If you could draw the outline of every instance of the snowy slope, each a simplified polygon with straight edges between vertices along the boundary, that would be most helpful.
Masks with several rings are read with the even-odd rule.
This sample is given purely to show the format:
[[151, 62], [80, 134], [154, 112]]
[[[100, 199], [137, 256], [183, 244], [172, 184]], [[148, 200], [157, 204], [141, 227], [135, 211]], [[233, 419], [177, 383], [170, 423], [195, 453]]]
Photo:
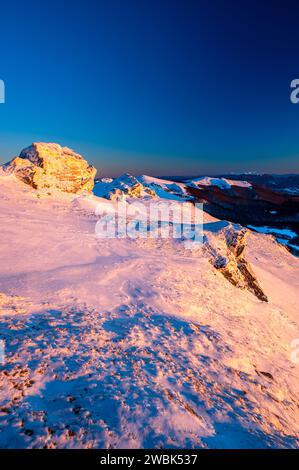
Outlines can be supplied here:
[[186, 191], [186, 185], [182, 183], [174, 182], [167, 180], [159, 178], [152, 177], [147, 175], [137, 176], [137, 180], [145, 186], [150, 188], [154, 190], [159, 197], [165, 199], [170, 199], [180, 201], [182, 200], [182, 198], [187, 200], [190, 199]]
[[298, 316], [299, 261], [267, 235], [250, 232], [246, 255], [269, 299], [268, 303], [262, 302], [248, 290], [235, 287], [211, 264], [211, 252], [223, 249], [225, 232], [230, 224], [204, 214], [205, 245], [191, 250], [178, 240], [146, 239], [100, 239], [95, 236], [95, 207], [100, 203], [112, 210], [113, 203], [93, 196], [43, 196], [11, 177], [0, 176], [0, 221], [1, 233], [0, 256], [0, 339], [5, 341], [5, 363], [1, 366], [0, 413], [0, 447], [71, 448], [110, 447], [208, 447], [212, 448], [243, 447], [297, 447], [299, 435], [298, 382], [298, 366], [291, 361], [291, 342], [299, 337]]
[[96, 196], [111, 198], [111, 194], [118, 190], [124, 192], [125, 194], [129, 192], [138, 184], [141, 188], [141, 197], [146, 196], [149, 194], [147, 190], [152, 190], [159, 198], [173, 200], [181, 201], [182, 198], [187, 200], [191, 199], [186, 192], [186, 185], [182, 183], [176, 183], [166, 180], [145, 175], [141, 175], [136, 177], [127, 173], [107, 182], [106, 179], [97, 182], [93, 191]]
[[155, 196], [148, 189], [148, 187], [141, 184], [136, 177], [128, 173], [126, 173], [112, 180], [106, 179], [106, 178], [96, 183], [92, 192], [97, 196], [103, 197], [109, 199], [118, 198], [121, 196], [138, 197]]
[[252, 187], [251, 183], [250, 183], [246, 181], [232, 180], [224, 178], [208, 177], [207, 175], [206, 177], [202, 177], [186, 181], [187, 184], [196, 187], [198, 187], [198, 185], [207, 186], [217, 186], [222, 189], [231, 189], [232, 186], [242, 187], [246, 188], [250, 188]]
[[288, 194], [293, 195], [299, 195], [299, 188], [295, 187], [291, 187], [293, 188], [284, 188], [282, 191]]

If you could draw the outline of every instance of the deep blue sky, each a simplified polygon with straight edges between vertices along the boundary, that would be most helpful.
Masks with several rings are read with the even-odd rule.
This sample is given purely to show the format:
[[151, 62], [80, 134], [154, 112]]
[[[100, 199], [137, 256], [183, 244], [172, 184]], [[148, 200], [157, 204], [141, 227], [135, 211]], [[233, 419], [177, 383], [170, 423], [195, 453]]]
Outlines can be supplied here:
[[101, 175], [115, 175], [125, 171], [162, 175], [185, 175], [237, 171], [299, 172], [299, 106], [290, 102], [290, 81], [299, 77], [299, 9], [295, 1], [231, 0], [179, 0], [122, 0], [22, 1], [10, 0], [1, 3], [0, 56], [0, 78], [6, 83], [6, 103], [0, 106], [0, 161], [5, 162], [33, 141], [55, 141], [73, 148], [97, 166]]

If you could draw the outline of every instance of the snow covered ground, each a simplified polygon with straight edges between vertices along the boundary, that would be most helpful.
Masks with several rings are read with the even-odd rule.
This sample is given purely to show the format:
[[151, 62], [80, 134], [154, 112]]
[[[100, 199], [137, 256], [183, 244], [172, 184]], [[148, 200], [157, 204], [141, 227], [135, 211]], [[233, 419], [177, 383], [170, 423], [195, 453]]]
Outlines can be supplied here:
[[186, 190], [186, 185], [183, 183], [174, 182], [167, 180], [159, 178], [152, 177], [147, 175], [142, 175], [137, 177], [138, 181], [144, 185], [154, 190], [158, 196], [164, 199], [169, 199], [181, 201], [183, 197], [185, 199], [190, 199], [190, 195], [189, 197]]
[[143, 189], [141, 193], [145, 196], [149, 194], [145, 193], [147, 189], [153, 190], [159, 198], [180, 201], [182, 201], [182, 198], [187, 200], [191, 199], [186, 190], [186, 185], [182, 183], [177, 183], [159, 178], [152, 177], [147, 175], [143, 175], [135, 177], [129, 174], [125, 174], [113, 180], [104, 178], [103, 180], [97, 182], [94, 189], [94, 194], [100, 197], [109, 197], [109, 193], [116, 189], [126, 192], [131, 189], [135, 184], [141, 184]]
[[289, 248], [293, 253], [294, 254], [298, 256], [299, 254], [299, 247], [296, 245], [292, 243], [292, 240], [297, 237], [297, 233], [292, 230], [288, 228], [280, 229], [272, 227], [264, 226], [258, 226], [248, 225], [248, 228], [260, 233], [269, 234], [273, 235], [276, 239], [277, 242]]
[[298, 366], [292, 359], [292, 342], [299, 337], [298, 313], [299, 261], [269, 235], [251, 232], [247, 240], [246, 257], [269, 299], [269, 303], [260, 301], [252, 292], [234, 287], [211, 262], [211, 250], [223, 252], [225, 231], [231, 225], [204, 214], [205, 244], [190, 251], [180, 240], [162, 239], [100, 239], [95, 236], [95, 208], [99, 202], [111, 209], [112, 202], [91, 196], [45, 196], [10, 177], [0, 175], [0, 223], [1, 233], [0, 256], [0, 340], [4, 341], [5, 357], [0, 369], [0, 448], [82, 448], [191, 447], [228, 448], [299, 447]]
[[261, 227], [256, 226], [248, 225], [248, 228], [252, 229], [258, 232], [268, 234], [274, 234], [278, 236], [283, 237], [287, 239], [291, 239], [296, 237], [297, 235], [295, 232], [289, 229], [279, 229], [266, 226], [259, 226]]

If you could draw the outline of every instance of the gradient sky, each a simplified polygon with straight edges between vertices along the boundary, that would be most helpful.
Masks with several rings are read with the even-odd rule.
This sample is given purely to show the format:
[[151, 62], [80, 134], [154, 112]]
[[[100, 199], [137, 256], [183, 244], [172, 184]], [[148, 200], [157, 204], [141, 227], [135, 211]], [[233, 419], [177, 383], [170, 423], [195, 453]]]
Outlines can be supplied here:
[[53, 141], [68, 146], [81, 153], [98, 168], [101, 175], [116, 175], [126, 171], [159, 175], [184, 175], [248, 171], [261, 171], [277, 173], [299, 172], [299, 106], [290, 102], [290, 81], [299, 77], [299, 7], [295, 1], [214, 0], [135, 0], [10, 1], [1, 2], [0, 61], [0, 77], [6, 84], [6, 103], [0, 106], [0, 162], [8, 160], [33, 141]]

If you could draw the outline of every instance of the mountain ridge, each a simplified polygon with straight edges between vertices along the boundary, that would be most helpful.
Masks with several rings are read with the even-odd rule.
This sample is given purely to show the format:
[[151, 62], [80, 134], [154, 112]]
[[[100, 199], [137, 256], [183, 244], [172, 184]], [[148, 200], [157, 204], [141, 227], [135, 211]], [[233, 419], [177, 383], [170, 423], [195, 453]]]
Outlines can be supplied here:
[[[0, 222], [1, 226], [0, 307], [1, 340], [5, 343], [5, 366], [0, 368], [0, 375], [3, 385], [0, 394], [0, 446], [6, 448], [264, 448], [297, 448], [299, 443], [298, 377], [293, 344], [299, 336], [298, 311], [299, 261], [270, 235], [250, 231], [238, 224], [216, 218], [203, 209], [203, 244], [182, 238], [142, 237], [98, 237], [95, 224], [107, 214], [109, 221], [117, 206], [116, 199], [99, 197], [87, 191], [80, 193], [38, 190], [4, 171], [0, 175]], [[147, 210], [151, 203], [194, 206], [191, 200], [144, 195], [133, 198], [129, 191], [121, 202], [135, 214], [128, 224], [142, 216], [141, 209]], [[173, 196], [165, 180], [161, 185], [161, 195]], [[148, 175], [141, 184], [156, 184]]]

